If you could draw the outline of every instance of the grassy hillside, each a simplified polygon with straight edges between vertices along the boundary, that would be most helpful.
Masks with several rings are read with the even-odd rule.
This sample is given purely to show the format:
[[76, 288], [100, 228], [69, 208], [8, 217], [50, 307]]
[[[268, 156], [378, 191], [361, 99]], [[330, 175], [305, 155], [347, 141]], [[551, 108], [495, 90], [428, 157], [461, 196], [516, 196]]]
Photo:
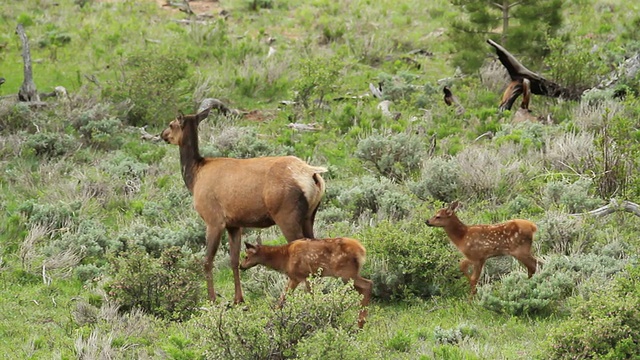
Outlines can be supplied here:
[[[487, 45], [487, 64], [477, 73], [465, 74], [449, 65], [456, 48], [447, 36], [453, 19], [463, 15], [448, 1], [361, 1], [237, 0], [191, 3], [198, 18], [152, 1], [26, 0], [0, 3], [0, 91], [0, 354], [8, 359], [94, 358], [141, 359], [266, 358], [424, 359], [630, 358], [640, 356], [640, 274], [637, 269], [640, 218], [624, 211], [603, 217], [573, 216], [606, 205], [612, 199], [638, 202], [640, 149], [638, 76], [624, 77], [609, 89], [588, 92], [580, 102], [534, 96], [526, 120], [516, 111], [496, 111], [508, 79]], [[233, 282], [226, 237], [216, 258], [214, 274], [219, 303], [208, 304], [202, 266], [205, 229], [181, 177], [177, 147], [140, 138], [140, 128], [157, 135], [179, 112], [194, 113], [204, 98], [218, 98], [243, 116], [212, 115], [200, 125], [200, 151], [207, 156], [248, 157], [291, 154], [330, 170], [325, 175], [327, 191], [316, 220], [317, 237], [349, 236], [362, 240], [368, 255], [363, 275], [374, 280], [374, 298], [364, 330], [355, 330], [358, 298], [335, 282], [322, 281], [311, 296], [299, 290], [282, 310], [273, 308], [286, 279], [260, 267], [241, 274], [246, 304], [232, 307]], [[637, 30], [639, 4], [616, 0], [566, 0], [562, 30], [550, 43], [544, 62], [525, 65], [562, 84], [598, 84], [640, 49]], [[493, 223], [513, 218], [529, 219], [539, 225], [533, 251], [545, 264], [531, 280], [512, 257], [488, 260], [475, 298], [468, 299], [469, 284], [457, 267], [461, 257], [441, 229], [427, 227], [423, 222], [448, 202], [459, 199], [463, 205], [457, 214], [466, 224]], [[15, 101], [23, 78], [20, 40], [14, 31], [22, 23], [30, 40], [34, 79], [40, 93], [64, 85], [70, 96], [45, 99], [45, 105], [31, 106]], [[285, 243], [277, 227], [245, 230], [243, 240]], [[462, 113], [444, 104], [441, 87], [449, 86], [466, 110]], [[385, 116], [368, 85], [381, 86], [392, 116]], [[298, 131], [291, 123], [312, 125], [316, 131]]]

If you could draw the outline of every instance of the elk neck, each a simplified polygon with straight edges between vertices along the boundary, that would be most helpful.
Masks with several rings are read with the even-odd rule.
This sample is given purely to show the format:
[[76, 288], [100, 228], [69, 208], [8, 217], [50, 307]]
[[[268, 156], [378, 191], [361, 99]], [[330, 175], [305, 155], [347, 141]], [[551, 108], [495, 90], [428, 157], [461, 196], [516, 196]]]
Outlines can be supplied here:
[[449, 238], [455, 243], [461, 242], [463, 240], [467, 233], [468, 228], [457, 216], [453, 215], [450, 219], [449, 223], [444, 227], [444, 229]]
[[276, 271], [284, 273], [286, 272], [289, 259], [289, 244], [278, 246], [274, 246], [262, 245], [260, 248], [260, 254], [261, 264]]
[[186, 186], [192, 194], [197, 173], [204, 163], [204, 159], [199, 152], [197, 122], [192, 120], [191, 121], [187, 121], [183, 129], [182, 140], [180, 147], [180, 159], [182, 176]]

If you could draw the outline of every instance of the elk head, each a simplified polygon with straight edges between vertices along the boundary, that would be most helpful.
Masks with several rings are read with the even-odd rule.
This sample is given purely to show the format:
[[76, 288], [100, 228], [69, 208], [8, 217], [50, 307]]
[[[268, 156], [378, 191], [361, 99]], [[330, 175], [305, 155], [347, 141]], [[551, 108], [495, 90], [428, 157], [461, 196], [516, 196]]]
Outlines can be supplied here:
[[261, 263], [261, 256], [259, 251], [260, 249], [260, 245], [255, 245], [245, 242], [246, 250], [246, 257], [238, 267], [242, 270], [246, 270], [255, 266]]
[[435, 215], [431, 218], [425, 221], [425, 225], [436, 227], [445, 227], [449, 222], [451, 218], [455, 216], [455, 211], [459, 204], [458, 200], [450, 203], [448, 207], [438, 210]]
[[182, 145], [183, 131], [185, 127], [190, 123], [194, 123], [197, 128], [200, 122], [208, 116], [211, 108], [208, 108], [195, 115], [184, 115], [181, 111], [175, 119], [171, 121], [169, 125], [160, 135], [163, 140], [168, 143], [176, 145]]

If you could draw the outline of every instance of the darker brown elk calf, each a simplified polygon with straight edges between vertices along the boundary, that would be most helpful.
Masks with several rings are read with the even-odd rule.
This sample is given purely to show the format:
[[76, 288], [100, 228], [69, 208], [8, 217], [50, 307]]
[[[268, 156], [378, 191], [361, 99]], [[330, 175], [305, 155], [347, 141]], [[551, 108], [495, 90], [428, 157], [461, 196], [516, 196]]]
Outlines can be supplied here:
[[241, 243], [241, 232], [243, 227], [263, 228], [277, 224], [288, 241], [305, 237], [314, 238], [313, 223], [319, 205], [325, 190], [325, 182], [319, 174], [325, 172], [326, 168], [310, 166], [299, 158], [291, 156], [242, 159], [224, 158], [204, 158], [200, 155], [198, 145], [198, 124], [209, 115], [210, 108], [194, 115], [179, 115], [160, 136], [167, 142], [179, 146], [182, 175], [186, 186], [192, 194], [194, 207], [206, 224], [206, 239], [207, 243], [204, 267], [210, 301], [215, 301], [216, 295], [214, 290], [212, 270], [214, 257], [217, 251], [223, 231], [226, 229], [229, 235], [231, 265], [233, 270], [235, 290], [234, 303], [243, 302], [238, 266]]
[[[506, 255], [511, 255], [521, 262], [527, 268], [529, 278], [536, 272], [538, 260], [530, 253], [534, 234], [537, 230], [536, 225], [528, 220], [517, 219], [498, 224], [488, 225], [466, 225], [456, 217], [455, 210], [459, 204], [456, 200], [446, 208], [441, 209], [431, 218], [426, 221], [427, 226], [442, 227], [452, 242], [465, 257], [460, 264], [460, 268], [470, 282], [472, 295], [476, 293], [476, 285], [486, 260], [492, 257]], [[473, 272], [469, 276], [469, 266], [473, 266]]]
[[366, 321], [367, 311], [365, 307], [369, 304], [372, 288], [372, 282], [360, 276], [360, 271], [365, 261], [366, 250], [358, 240], [342, 237], [327, 239], [302, 239], [280, 246], [254, 245], [245, 242], [247, 248], [246, 257], [239, 267], [244, 270], [260, 264], [272, 269], [286, 274], [289, 278], [287, 286], [280, 298], [280, 305], [284, 301], [287, 291], [294, 291], [301, 281], [306, 283], [308, 276], [320, 273], [320, 275], [340, 278], [345, 282], [353, 279], [355, 289], [364, 296], [361, 302], [362, 308], [359, 315], [358, 325], [361, 329]]

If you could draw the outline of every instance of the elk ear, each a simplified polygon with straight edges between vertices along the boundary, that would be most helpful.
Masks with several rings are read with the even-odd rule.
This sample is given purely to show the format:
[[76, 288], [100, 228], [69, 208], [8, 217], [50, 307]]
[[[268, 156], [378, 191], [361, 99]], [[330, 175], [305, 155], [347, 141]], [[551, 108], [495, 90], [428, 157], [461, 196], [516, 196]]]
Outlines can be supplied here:
[[177, 119], [181, 127], [184, 127], [185, 119], [185, 117], [182, 111], [178, 111], [178, 116], [177, 114], [176, 121]]
[[196, 123], [199, 124], [200, 122], [208, 117], [211, 108], [208, 108], [200, 112], [196, 115]]
[[448, 210], [452, 211], [452, 212], [456, 210], [459, 205], [459, 201], [457, 200], [455, 201], [454, 201], [449, 205]]
[[247, 249], [255, 249], [255, 246], [254, 245], [247, 242], [245, 242], [245, 245]]

